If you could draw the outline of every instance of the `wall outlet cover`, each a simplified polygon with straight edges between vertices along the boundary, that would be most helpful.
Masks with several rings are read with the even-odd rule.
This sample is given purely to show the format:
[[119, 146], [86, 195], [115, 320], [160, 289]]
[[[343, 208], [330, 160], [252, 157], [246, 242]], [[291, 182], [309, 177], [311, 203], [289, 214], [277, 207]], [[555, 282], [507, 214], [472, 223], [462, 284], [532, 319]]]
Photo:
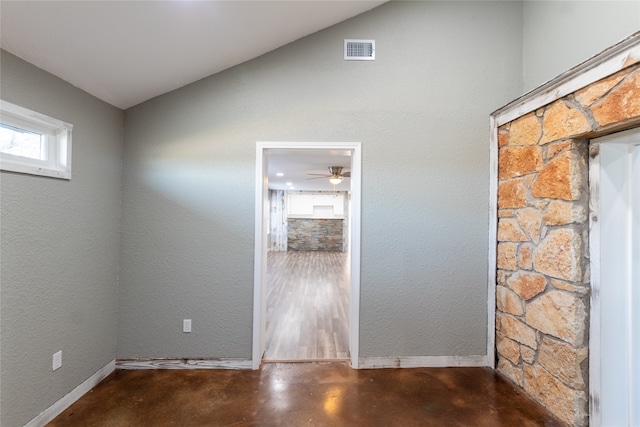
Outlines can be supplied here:
[[183, 319], [183, 332], [186, 333], [190, 333], [192, 329], [191, 330], [192, 326], [191, 319]]

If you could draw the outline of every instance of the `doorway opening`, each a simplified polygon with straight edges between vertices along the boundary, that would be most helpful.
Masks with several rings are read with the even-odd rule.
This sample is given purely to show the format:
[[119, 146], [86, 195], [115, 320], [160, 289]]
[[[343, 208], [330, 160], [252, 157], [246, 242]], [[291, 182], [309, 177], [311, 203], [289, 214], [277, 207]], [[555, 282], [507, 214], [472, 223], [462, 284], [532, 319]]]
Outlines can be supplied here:
[[[348, 357], [353, 368], [358, 368], [359, 297], [360, 291], [360, 221], [361, 143], [340, 143], [258, 142], [256, 156], [256, 202], [253, 339], [252, 367], [258, 369], [263, 359], [278, 360], [302, 360], [307, 361], [330, 358], [335, 359]], [[305, 198], [324, 199], [308, 212], [298, 212], [296, 222], [312, 221], [314, 225], [333, 227], [332, 222], [344, 224], [344, 252], [322, 252], [306, 251], [303, 246], [302, 252], [288, 251], [282, 235], [277, 236], [270, 226], [271, 208], [283, 214], [284, 204], [276, 207], [272, 200], [286, 197], [299, 195], [290, 204], [305, 205]], [[277, 178], [269, 179], [270, 160], [274, 163], [283, 155], [292, 153], [309, 158], [326, 156], [329, 163], [346, 152], [350, 165], [326, 164], [327, 169], [337, 166], [350, 170], [340, 189], [335, 187], [333, 192], [300, 193], [309, 182], [306, 177], [297, 177], [300, 186], [287, 182], [287, 192], [273, 188]], [[344, 219], [339, 201], [329, 201], [341, 198], [348, 213], [348, 220]], [[326, 307], [321, 299], [331, 293], [332, 307]], [[337, 316], [335, 330], [332, 311], [343, 310], [342, 316]], [[318, 271], [319, 265], [328, 265], [333, 271]], [[304, 318], [305, 311], [314, 311], [314, 319]], [[287, 289], [287, 281], [301, 285]], [[298, 292], [303, 298], [295, 300], [292, 291]], [[288, 342], [295, 342], [297, 348], [286, 347]], [[343, 317], [348, 326], [339, 322]], [[319, 180], [329, 182], [329, 176]], [[338, 169], [330, 169], [331, 174]], [[267, 349], [267, 339], [271, 345]], [[320, 234], [327, 234], [323, 229]]]
[[591, 300], [590, 355], [591, 421], [594, 426], [619, 425], [640, 425], [640, 406], [634, 403], [640, 399], [640, 128], [629, 131], [608, 135], [591, 141], [590, 184], [591, 201], [590, 224], [590, 246], [592, 295]]

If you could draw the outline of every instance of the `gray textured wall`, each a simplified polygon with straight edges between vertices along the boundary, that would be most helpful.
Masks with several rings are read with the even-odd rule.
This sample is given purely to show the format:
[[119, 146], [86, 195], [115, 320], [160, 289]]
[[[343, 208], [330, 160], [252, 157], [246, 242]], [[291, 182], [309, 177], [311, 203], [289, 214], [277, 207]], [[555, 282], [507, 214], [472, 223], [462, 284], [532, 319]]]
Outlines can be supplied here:
[[[117, 285], [123, 120], [122, 112], [2, 50], [0, 90], [3, 99], [73, 124], [73, 177], [70, 181], [6, 172], [0, 172], [1, 212], [1, 366], [0, 370], [2, 407], [0, 425], [10, 427], [23, 425], [115, 358]], [[63, 367], [55, 372], [51, 372], [52, 354], [59, 350], [63, 350]]]
[[[489, 112], [521, 94], [522, 4], [497, 2], [391, 2], [358, 17], [298, 41], [259, 58], [150, 101], [126, 111], [122, 247], [118, 315], [118, 357], [251, 357], [255, 154], [255, 141], [362, 141], [363, 147], [361, 356], [473, 355], [486, 353], [486, 305]], [[375, 38], [377, 53], [375, 62], [345, 62], [342, 58], [343, 38]], [[193, 334], [181, 333], [181, 318], [193, 318]]]
[[640, 29], [640, 0], [629, 0], [625, 1], [524, 1], [523, 6], [524, 10], [523, 37], [524, 92], [529, 91], [614, 44]]

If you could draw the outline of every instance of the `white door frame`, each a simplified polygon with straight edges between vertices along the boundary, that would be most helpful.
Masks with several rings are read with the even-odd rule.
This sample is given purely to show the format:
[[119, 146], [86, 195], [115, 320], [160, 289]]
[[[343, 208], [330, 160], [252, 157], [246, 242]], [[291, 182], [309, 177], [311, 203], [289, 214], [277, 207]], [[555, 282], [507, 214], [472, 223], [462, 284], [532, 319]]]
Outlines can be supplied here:
[[254, 281], [253, 335], [252, 364], [253, 369], [259, 369], [265, 349], [266, 321], [266, 284], [267, 262], [266, 258], [267, 248], [267, 224], [269, 212], [268, 201], [268, 149], [348, 150], [352, 151], [351, 168], [351, 209], [350, 216], [351, 220], [350, 235], [350, 290], [349, 313], [349, 345], [351, 367], [358, 370], [359, 362], [359, 318], [360, 300], [361, 200], [361, 166], [362, 158], [360, 142], [262, 142], [258, 141], [256, 145], [255, 226]]
[[[626, 360], [627, 375], [638, 372], [638, 362], [634, 361], [632, 344], [638, 345], [637, 339], [632, 339], [634, 317], [639, 315], [632, 310], [632, 281], [638, 277], [638, 266], [630, 257], [638, 252], [637, 241], [640, 236], [640, 232], [631, 225], [631, 209], [626, 212], [617, 211], [614, 221], [625, 224], [623, 234], [632, 231], [634, 235], [630, 236], [625, 247], [603, 246], [601, 229], [603, 218], [601, 205], [602, 165], [601, 151], [607, 146], [620, 153], [615, 166], [623, 175], [631, 172], [631, 146], [640, 143], [640, 129], [635, 128], [629, 131], [611, 134], [591, 141], [589, 169], [590, 195], [589, 234], [591, 290], [589, 346], [589, 376], [590, 424], [595, 427], [600, 427], [603, 422], [602, 393], [606, 389], [602, 375], [603, 362], [601, 356], [603, 347], [601, 294], [603, 289], [601, 263], [603, 253], [620, 258], [624, 267], [615, 281], [621, 281], [626, 285], [627, 306], [622, 311], [626, 316], [628, 348], [622, 358]], [[629, 423], [638, 421], [638, 412], [633, 412], [631, 403], [639, 396], [632, 396], [632, 392], [637, 392], [638, 385], [633, 386], [629, 377], [627, 386], [621, 383], [620, 387], [626, 388], [628, 394], [622, 401], [626, 400], [626, 418]], [[640, 181], [640, 173], [635, 169], [634, 182]], [[622, 197], [632, 203], [631, 193]], [[630, 186], [626, 184], [625, 189], [630, 192]], [[624, 177], [617, 176], [616, 181]], [[633, 208], [640, 209], [640, 205]], [[632, 246], [634, 241], [636, 246]]]

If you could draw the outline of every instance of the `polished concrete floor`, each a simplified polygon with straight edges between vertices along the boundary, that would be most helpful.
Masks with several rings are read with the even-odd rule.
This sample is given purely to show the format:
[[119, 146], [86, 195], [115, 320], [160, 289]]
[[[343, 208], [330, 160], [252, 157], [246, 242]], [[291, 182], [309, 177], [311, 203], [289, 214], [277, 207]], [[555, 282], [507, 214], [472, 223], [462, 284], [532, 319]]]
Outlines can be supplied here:
[[266, 364], [258, 371], [206, 370], [118, 370], [55, 419], [49, 426], [331, 426], [483, 426], [492, 427], [565, 426], [489, 368], [433, 368], [353, 370], [344, 362]]

